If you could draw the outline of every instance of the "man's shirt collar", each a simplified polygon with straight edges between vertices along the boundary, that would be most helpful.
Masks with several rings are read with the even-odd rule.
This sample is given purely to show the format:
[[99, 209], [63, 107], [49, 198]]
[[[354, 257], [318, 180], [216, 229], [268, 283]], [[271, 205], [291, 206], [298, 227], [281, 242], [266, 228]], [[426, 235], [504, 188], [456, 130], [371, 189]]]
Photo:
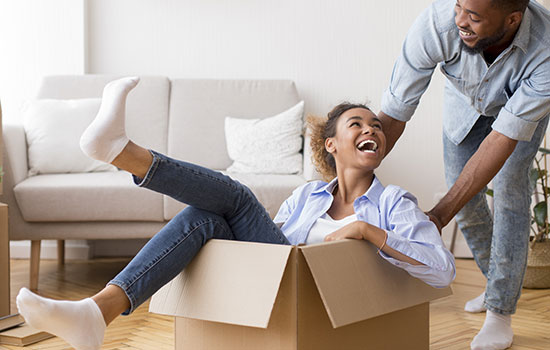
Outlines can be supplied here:
[[529, 44], [530, 39], [531, 25], [531, 17], [532, 15], [528, 7], [524, 13], [520, 26], [512, 42], [511, 47], [516, 46], [520, 48], [524, 53], [527, 53], [527, 49]]

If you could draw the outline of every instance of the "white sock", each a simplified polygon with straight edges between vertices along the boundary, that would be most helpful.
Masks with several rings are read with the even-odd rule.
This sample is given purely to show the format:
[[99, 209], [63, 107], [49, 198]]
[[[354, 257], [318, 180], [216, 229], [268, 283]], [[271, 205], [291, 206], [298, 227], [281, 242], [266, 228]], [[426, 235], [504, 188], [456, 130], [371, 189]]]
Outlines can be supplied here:
[[103, 342], [104, 334], [106, 326], [103, 316], [97, 304], [90, 298], [85, 299], [78, 301], [60, 301], [44, 298], [31, 292], [27, 288], [22, 288], [17, 296], [16, 301], [19, 312], [30, 326], [38, 330], [45, 331], [54, 335], [58, 336], [66, 341], [77, 350], [91, 350], [100, 349]]
[[475, 313], [484, 312], [486, 311], [486, 308], [484, 304], [485, 292], [483, 292], [477, 297], [473, 299], [466, 302], [464, 309], [467, 312]]
[[128, 77], [109, 82], [104, 88], [102, 100], [100, 108], [96, 117], [84, 132], [80, 140], [80, 146], [84, 153], [91, 158], [110, 163], [120, 154], [129, 141], [125, 129], [125, 112], [126, 98], [129, 92], [136, 86], [139, 81], [139, 77]]
[[512, 345], [513, 339], [513, 331], [511, 327], [511, 315], [504, 315], [492, 312], [488, 309], [484, 324], [479, 333], [474, 338], [471, 344], [471, 350], [501, 350], [506, 349]]

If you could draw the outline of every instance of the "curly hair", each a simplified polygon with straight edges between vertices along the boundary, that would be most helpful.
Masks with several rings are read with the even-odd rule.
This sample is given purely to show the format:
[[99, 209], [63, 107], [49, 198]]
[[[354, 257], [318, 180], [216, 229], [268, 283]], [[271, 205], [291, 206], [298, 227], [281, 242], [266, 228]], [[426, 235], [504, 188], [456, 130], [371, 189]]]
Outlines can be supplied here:
[[325, 145], [325, 139], [336, 136], [336, 128], [339, 117], [345, 112], [351, 109], [360, 108], [371, 111], [371, 109], [364, 104], [360, 104], [347, 102], [343, 102], [333, 108], [326, 117], [309, 116], [307, 119], [307, 125], [310, 131], [310, 135], [311, 139], [310, 144], [312, 151], [312, 161], [318, 172], [322, 175], [324, 180], [328, 182], [336, 176], [336, 164], [333, 155], [326, 150]]

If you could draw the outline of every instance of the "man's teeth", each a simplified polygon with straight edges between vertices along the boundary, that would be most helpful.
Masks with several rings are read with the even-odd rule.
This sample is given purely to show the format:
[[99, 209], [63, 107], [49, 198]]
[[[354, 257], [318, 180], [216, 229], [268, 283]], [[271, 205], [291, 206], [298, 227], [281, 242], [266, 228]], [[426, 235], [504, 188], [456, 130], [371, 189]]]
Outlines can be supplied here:
[[362, 141], [357, 147], [360, 151], [370, 153], [375, 153], [378, 147], [377, 143], [375, 141], [371, 140], [364, 140], [366, 141]]
[[470, 36], [473, 34], [468, 32], [467, 32], [460, 30], [459, 30], [461, 34], [461, 35], [466, 36]]

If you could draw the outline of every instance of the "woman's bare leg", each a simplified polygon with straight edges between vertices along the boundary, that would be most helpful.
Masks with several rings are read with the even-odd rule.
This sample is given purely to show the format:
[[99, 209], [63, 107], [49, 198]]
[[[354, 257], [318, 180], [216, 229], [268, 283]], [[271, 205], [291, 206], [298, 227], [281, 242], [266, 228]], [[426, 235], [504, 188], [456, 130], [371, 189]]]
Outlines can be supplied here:
[[122, 151], [111, 163], [115, 166], [123, 170], [127, 171], [136, 176], [140, 178], [144, 178], [153, 161], [153, 157], [151, 153], [146, 149], [136, 144], [131, 141], [129, 141], [126, 146]]
[[115, 285], [108, 285], [102, 290], [91, 298], [98, 306], [103, 316], [106, 325], [109, 325], [112, 321], [126, 310], [130, 308], [130, 302], [127, 296], [123, 290], [119, 287]]

